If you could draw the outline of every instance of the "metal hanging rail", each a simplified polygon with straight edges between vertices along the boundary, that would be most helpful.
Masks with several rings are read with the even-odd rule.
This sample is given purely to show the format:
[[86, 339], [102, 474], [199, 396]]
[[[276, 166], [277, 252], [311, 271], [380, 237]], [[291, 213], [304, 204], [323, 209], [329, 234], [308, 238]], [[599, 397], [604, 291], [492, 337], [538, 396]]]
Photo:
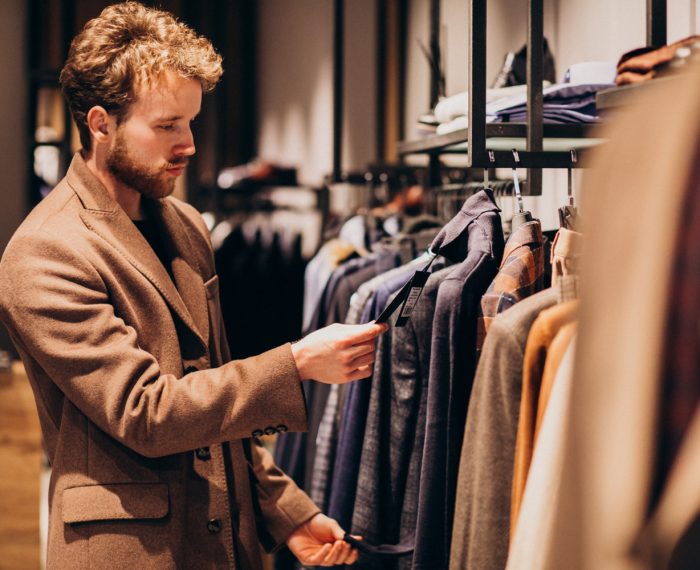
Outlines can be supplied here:
[[342, 139], [343, 135], [342, 131], [343, 121], [343, 99], [344, 47], [344, 0], [334, 0], [334, 56], [333, 79], [333, 160], [332, 181], [337, 182], [341, 181], [342, 175]]
[[661, 46], [667, 44], [667, 4], [666, 0], [647, 0], [646, 5], [646, 38], [648, 46]]
[[[527, 152], [543, 152], [543, 95], [542, 91], [543, 67], [543, 0], [528, 0], [528, 30], [526, 78], [528, 87], [527, 106]], [[542, 193], [542, 168], [530, 168], [527, 175], [529, 194], [538, 195]]]

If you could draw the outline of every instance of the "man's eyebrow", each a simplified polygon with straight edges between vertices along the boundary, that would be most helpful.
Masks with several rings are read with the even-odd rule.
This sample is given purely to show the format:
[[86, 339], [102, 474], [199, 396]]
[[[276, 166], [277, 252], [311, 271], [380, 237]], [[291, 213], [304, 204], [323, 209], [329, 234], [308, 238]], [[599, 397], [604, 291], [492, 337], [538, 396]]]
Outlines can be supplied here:
[[156, 119], [159, 122], [168, 122], [175, 121], [179, 120], [183, 118], [182, 115], [173, 115], [171, 116], [160, 117]]
[[[183, 115], [174, 115], [170, 116], [158, 117], [155, 122], [173, 122], [179, 120], [183, 118]], [[199, 115], [199, 113], [197, 113], [193, 118], [192, 120], [196, 119]]]

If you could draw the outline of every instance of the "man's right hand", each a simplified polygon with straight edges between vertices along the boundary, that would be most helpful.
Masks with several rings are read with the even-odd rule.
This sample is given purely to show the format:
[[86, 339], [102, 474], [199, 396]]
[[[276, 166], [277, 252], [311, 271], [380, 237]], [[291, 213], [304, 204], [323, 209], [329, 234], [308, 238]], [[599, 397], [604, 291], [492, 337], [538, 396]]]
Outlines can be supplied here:
[[370, 376], [374, 359], [377, 336], [386, 331], [388, 325], [372, 323], [357, 325], [334, 324], [314, 332], [292, 345], [292, 350], [301, 380], [313, 379], [320, 382], [331, 384], [338, 384], [361, 379]]

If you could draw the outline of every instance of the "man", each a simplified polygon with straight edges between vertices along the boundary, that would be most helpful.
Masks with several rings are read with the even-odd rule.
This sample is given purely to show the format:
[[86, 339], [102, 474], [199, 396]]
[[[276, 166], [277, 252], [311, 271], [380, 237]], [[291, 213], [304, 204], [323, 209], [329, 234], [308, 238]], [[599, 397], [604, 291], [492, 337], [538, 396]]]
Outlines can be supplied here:
[[52, 464], [48, 557], [49, 568], [261, 568], [260, 544], [270, 551], [285, 543], [303, 563], [323, 566], [354, 562], [358, 554], [342, 540], [343, 530], [316, 507], [273, 462], [258, 440], [259, 435], [305, 429], [306, 413], [299, 381], [312, 378], [333, 384], [366, 377], [374, 357], [375, 337], [384, 330], [382, 325], [333, 326], [250, 359], [229, 362], [218, 300], [218, 283], [206, 227], [194, 208], [169, 197], [195, 148], [189, 123], [199, 114], [202, 93], [212, 89], [222, 73], [221, 62], [210, 43], [166, 13], [128, 2], [107, 8], [75, 37], [60, 80], [80, 134], [83, 150], [75, 156], [66, 177], [27, 217], [9, 244], [0, 263], [0, 313], [22, 357], [35, 395], [47, 454]]

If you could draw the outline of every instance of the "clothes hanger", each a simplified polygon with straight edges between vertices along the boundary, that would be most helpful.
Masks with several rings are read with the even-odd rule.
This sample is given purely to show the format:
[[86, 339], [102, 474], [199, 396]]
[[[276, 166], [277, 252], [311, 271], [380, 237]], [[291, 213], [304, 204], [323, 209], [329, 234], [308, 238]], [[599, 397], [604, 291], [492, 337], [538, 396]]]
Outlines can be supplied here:
[[571, 154], [571, 165], [567, 171], [567, 186], [568, 204], [558, 209], [558, 213], [560, 222], [560, 227], [575, 231], [578, 224], [578, 212], [574, 202], [573, 189], [573, 178], [572, 174], [573, 170], [573, 165], [577, 163], [577, 151], [572, 149], [570, 152]]
[[515, 163], [512, 169], [513, 183], [518, 206], [518, 211], [513, 216], [511, 223], [511, 234], [519, 227], [525, 223], [532, 221], [533, 219], [531, 212], [524, 210], [524, 205], [521, 193], [519, 182], [517, 175], [517, 167], [520, 162], [518, 151], [516, 149], [512, 149], [512, 151]]
[[[484, 189], [493, 189], [489, 183], [489, 166], [484, 169], [484, 178], [483, 185]], [[495, 155], [493, 150], [487, 150], [489, 160], [492, 165], [495, 163]]]

